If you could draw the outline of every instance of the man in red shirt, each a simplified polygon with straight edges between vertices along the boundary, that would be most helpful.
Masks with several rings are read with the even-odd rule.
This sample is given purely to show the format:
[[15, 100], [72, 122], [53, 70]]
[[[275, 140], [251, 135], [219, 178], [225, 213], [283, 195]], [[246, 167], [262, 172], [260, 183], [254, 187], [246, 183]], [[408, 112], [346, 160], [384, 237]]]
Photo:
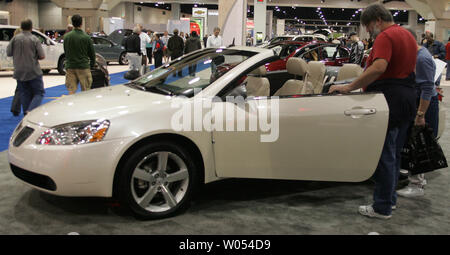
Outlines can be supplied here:
[[446, 81], [450, 80], [450, 38], [449, 36], [448, 41], [446, 45], [446, 56], [447, 66], [446, 77]]
[[381, 157], [374, 175], [375, 182], [374, 201], [372, 205], [359, 207], [359, 213], [366, 216], [387, 219], [391, 217], [392, 209], [396, 209], [397, 195], [395, 191], [398, 180], [400, 168], [400, 153], [405, 143], [407, 131], [410, 123], [414, 120], [416, 113], [416, 106], [415, 77], [414, 72], [417, 55], [417, 43], [409, 31], [395, 24], [391, 14], [382, 4], [374, 4], [367, 7], [361, 15], [361, 22], [375, 41], [367, 62], [367, 68], [361, 76], [350, 84], [330, 87], [329, 93], [338, 92], [345, 93], [365, 87], [367, 91], [379, 91], [385, 95], [389, 108], [389, 124]]

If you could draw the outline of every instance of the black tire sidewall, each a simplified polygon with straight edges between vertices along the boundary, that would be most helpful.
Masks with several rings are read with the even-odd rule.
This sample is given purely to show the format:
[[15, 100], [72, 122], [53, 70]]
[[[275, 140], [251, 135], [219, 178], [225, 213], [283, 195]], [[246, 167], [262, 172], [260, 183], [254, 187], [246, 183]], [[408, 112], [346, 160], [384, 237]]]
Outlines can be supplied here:
[[[193, 161], [194, 158], [184, 149], [179, 145], [168, 142], [157, 142], [145, 145], [133, 152], [131, 156], [129, 156], [125, 164], [119, 171], [121, 171], [118, 186], [118, 197], [121, 203], [123, 204], [134, 213], [137, 218], [145, 220], [148, 219], [159, 219], [173, 216], [187, 209], [193, 196], [199, 186], [199, 174], [195, 164]], [[189, 182], [187, 190], [184, 197], [177, 206], [164, 212], [156, 213], [147, 211], [138, 205], [134, 199], [131, 190], [131, 176], [138, 163], [146, 156], [159, 151], [166, 151], [174, 153], [182, 159], [188, 168], [189, 176]]]
[[59, 73], [59, 74], [64, 75], [67, 73], [64, 70], [64, 64], [65, 58], [63, 55], [63, 58], [62, 56], [58, 62], [58, 66], [57, 69]]

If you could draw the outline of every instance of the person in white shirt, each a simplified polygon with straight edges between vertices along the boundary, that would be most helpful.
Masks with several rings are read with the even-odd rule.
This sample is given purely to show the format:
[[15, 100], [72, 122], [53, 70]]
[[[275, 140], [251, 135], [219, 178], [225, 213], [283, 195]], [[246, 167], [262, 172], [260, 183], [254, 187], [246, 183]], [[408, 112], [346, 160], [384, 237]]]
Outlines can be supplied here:
[[223, 42], [222, 37], [218, 34], [220, 34], [220, 28], [216, 27], [214, 30], [214, 35], [213, 35], [209, 37], [208, 38], [206, 47], [209, 48], [218, 48], [223, 46]]
[[145, 74], [147, 70], [147, 54], [146, 45], [151, 42], [151, 38], [149, 36], [143, 28], [144, 27], [140, 24], [138, 25], [141, 31], [140, 35], [139, 33], [140, 41], [140, 47], [142, 55], [142, 63], [143, 71], [140, 72], [143, 74]]

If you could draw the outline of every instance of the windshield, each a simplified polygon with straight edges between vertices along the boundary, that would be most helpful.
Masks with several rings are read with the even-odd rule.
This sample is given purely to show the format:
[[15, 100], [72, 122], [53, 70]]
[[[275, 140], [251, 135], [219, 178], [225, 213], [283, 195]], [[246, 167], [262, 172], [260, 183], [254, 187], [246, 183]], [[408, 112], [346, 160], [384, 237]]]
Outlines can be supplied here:
[[209, 48], [194, 53], [175, 60], [168, 64], [152, 71], [132, 82], [129, 85], [146, 91], [169, 95], [183, 95], [189, 97], [194, 96], [194, 89], [203, 89], [207, 87], [226, 73], [247, 59], [257, 54], [256, 52], [231, 49], [213, 49]]
[[289, 56], [299, 48], [303, 46], [305, 44], [278, 44], [274, 45], [270, 45], [265, 48], [271, 49], [281, 58], [285, 58]]
[[273, 44], [284, 41], [292, 40], [292, 37], [276, 37], [272, 39], [269, 42], [269, 44]]

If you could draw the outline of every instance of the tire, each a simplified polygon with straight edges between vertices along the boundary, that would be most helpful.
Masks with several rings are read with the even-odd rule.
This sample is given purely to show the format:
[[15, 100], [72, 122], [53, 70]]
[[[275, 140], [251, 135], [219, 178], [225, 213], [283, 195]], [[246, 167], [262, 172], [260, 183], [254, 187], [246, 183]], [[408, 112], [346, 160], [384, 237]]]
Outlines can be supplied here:
[[122, 65], [128, 65], [128, 59], [126, 57], [126, 52], [122, 52], [119, 57], [119, 64]]
[[47, 74], [52, 70], [48, 69], [44, 69], [42, 70], [44, 74]]
[[64, 65], [65, 60], [65, 56], [63, 56], [59, 59], [58, 63], [58, 67], [57, 68], [58, 72], [60, 75], [64, 75], [66, 74], [65, 69], [65, 63]]
[[[200, 185], [199, 173], [191, 155], [182, 147], [176, 144], [169, 142], [156, 142], [142, 146], [135, 151], [127, 159], [120, 171], [117, 188], [117, 196], [121, 204], [131, 211], [137, 218], [145, 220], [170, 217], [182, 212], [189, 207], [193, 195]], [[163, 167], [159, 167], [163, 171], [158, 171], [158, 166], [161, 161]]]

